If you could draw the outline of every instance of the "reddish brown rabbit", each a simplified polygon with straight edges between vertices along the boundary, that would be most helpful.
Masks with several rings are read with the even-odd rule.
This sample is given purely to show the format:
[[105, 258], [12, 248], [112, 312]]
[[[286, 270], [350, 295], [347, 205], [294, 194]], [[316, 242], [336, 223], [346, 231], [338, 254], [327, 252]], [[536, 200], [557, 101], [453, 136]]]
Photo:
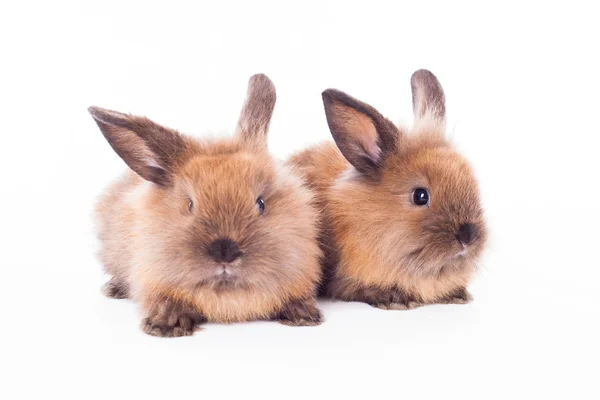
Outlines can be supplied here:
[[89, 110], [110, 145], [132, 170], [111, 186], [101, 198], [97, 208], [98, 229], [102, 247], [100, 255], [106, 270], [112, 277], [105, 287], [105, 294], [115, 298], [131, 298], [140, 304], [144, 315], [142, 327], [145, 332], [157, 336], [182, 336], [191, 334], [204, 321], [227, 322], [270, 319], [291, 325], [317, 325], [323, 320], [314, 299], [320, 279], [320, 252], [317, 240], [317, 216], [311, 193], [288, 168], [276, 162], [267, 152], [267, 132], [276, 98], [275, 87], [265, 75], [255, 75], [250, 79], [247, 98], [240, 117], [235, 137], [211, 141], [200, 141], [159, 125], [147, 119], [94, 107]]
[[335, 142], [315, 147], [292, 157], [290, 163], [317, 193], [318, 202], [322, 209], [321, 220], [322, 227], [321, 246], [325, 253], [325, 282], [322, 289], [327, 296], [348, 301], [362, 301], [383, 309], [407, 309], [429, 303], [464, 303], [472, 299], [466, 288], [476, 269], [477, 263], [485, 243], [486, 234], [477, 181], [467, 161], [456, 152], [445, 137], [445, 100], [443, 90], [436, 77], [426, 69], [413, 73], [411, 81], [415, 124], [411, 130], [399, 129], [372, 107], [337, 90], [329, 89], [322, 93], [328, 124]]

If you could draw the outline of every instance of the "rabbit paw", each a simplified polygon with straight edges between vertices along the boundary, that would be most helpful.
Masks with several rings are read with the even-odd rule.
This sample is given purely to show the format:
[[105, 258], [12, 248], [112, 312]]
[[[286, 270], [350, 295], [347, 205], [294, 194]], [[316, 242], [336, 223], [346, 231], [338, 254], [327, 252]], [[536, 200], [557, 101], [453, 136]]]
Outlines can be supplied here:
[[124, 299], [129, 298], [129, 289], [127, 284], [116, 278], [112, 277], [108, 282], [103, 285], [102, 290], [105, 296], [115, 299]]
[[141, 327], [144, 332], [152, 336], [165, 337], [174, 337], [189, 336], [199, 329], [199, 325], [207, 320], [191, 306], [173, 300], [168, 297], [157, 303], [150, 311], [148, 316], [143, 319]]
[[404, 291], [398, 288], [389, 288], [383, 289], [381, 288], [371, 287], [359, 290], [355, 295], [354, 301], [362, 301], [374, 307], [386, 310], [407, 310], [416, 308], [424, 305], [425, 304], [416, 300], [404, 293]]
[[424, 306], [426, 304], [421, 302], [416, 301], [408, 300], [409, 301], [384, 303], [370, 304], [371, 306], [385, 310], [409, 310]]
[[440, 303], [445, 304], [466, 304], [472, 301], [473, 299], [472, 295], [465, 288], [461, 288], [441, 300]]
[[282, 324], [290, 326], [315, 326], [321, 324], [324, 319], [321, 311], [317, 308], [313, 299], [309, 299], [307, 300], [297, 300], [285, 305], [280, 312], [276, 315], [275, 320], [279, 321]]

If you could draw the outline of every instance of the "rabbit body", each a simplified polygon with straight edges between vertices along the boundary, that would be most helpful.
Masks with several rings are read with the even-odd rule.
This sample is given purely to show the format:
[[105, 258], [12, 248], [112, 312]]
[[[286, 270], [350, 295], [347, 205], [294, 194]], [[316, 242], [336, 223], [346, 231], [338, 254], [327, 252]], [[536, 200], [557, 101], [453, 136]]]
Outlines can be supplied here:
[[478, 261], [486, 240], [486, 228], [480, 201], [477, 181], [469, 164], [452, 146], [445, 136], [445, 101], [441, 85], [429, 71], [419, 70], [412, 77], [415, 123], [412, 129], [398, 128], [372, 107], [339, 91], [331, 89], [324, 91], [323, 98], [328, 121], [335, 143], [325, 143], [296, 154], [288, 161], [315, 192], [321, 213], [321, 246], [324, 252], [324, 276], [323, 293], [334, 298], [349, 301], [362, 301], [383, 309], [407, 309], [430, 303], [464, 303], [472, 299], [466, 288], [476, 271]]
[[267, 151], [266, 136], [275, 100], [274, 86], [263, 74], [250, 79], [247, 99], [234, 137], [217, 140], [198, 140], [161, 126], [147, 119], [92, 107], [90, 111], [111, 146], [131, 168], [121, 179], [113, 183], [100, 198], [96, 211], [98, 234], [101, 244], [100, 257], [106, 270], [112, 277], [105, 287], [105, 294], [118, 298], [130, 297], [140, 304], [145, 318], [142, 327], [149, 334], [160, 336], [189, 336], [201, 322], [234, 322], [272, 318], [288, 325], [316, 325], [323, 318], [316, 307], [315, 298], [321, 275], [316, 211], [312, 193], [288, 167], [274, 160]]

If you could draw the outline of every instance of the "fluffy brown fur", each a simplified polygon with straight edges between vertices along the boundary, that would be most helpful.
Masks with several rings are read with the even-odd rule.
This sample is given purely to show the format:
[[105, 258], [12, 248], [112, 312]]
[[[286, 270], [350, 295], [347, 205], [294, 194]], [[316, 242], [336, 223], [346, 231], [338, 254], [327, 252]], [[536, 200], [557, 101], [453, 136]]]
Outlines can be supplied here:
[[[320, 276], [320, 251], [317, 241], [317, 216], [311, 193], [287, 167], [277, 163], [267, 152], [266, 139], [270, 119], [275, 103], [275, 87], [265, 75], [256, 75], [250, 79], [247, 98], [234, 137], [218, 141], [199, 141], [158, 125], [147, 119], [93, 107], [89, 110], [107, 140], [131, 169], [102, 195], [97, 207], [98, 232], [102, 247], [100, 256], [106, 270], [112, 277], [103, 290], [107, 295], [117, 298], [131, 297], [141, 305], [144, 314], [143, 331], [160, 336], [181, 336], [191, 334], [202, 321], [231, 322], [272, 318], [291, 325], [313, 325], [321, 322], [322, 316], [314, 303]], [[234, 260], [218, 260], [220, 247], [214, 244], [223, 237], [237, 245]], [[264, 201], [264, 211], [257, 202], [258, 197]]]
[[[350, 301], [362, 301], [383, 309], [407, 309], [430, 303], [464, 303], [471, 300], [466, 288], [476, 269], [477, 261], [484, 246], [486, 235], [477, 182], [469, 165], [452, 147], [445, 137], [445, 108], [444, 93], [436, 77], [430, 71], [420, 70], [413, 74], [411, 81], [415, 119], [412, 130], [399, 129], [373, 108], [339, 91], [331, 89], [322, 92], [327, 120], [335, 143], [327, 143], [304, 151], [291, 158], [289, 164], [303, 175], [308, 184], [315, 190], [321, 213], [322, 233], [320, 243], [325, 253], [323, 293], [334, 298]], [[419, 206], [412, 200], [416, 188], [427, 188], [431, 200], [427, 206]], [[465, 224], [469, 224], [468, 235], [460, 235], [461, 229], [465, 230]]]

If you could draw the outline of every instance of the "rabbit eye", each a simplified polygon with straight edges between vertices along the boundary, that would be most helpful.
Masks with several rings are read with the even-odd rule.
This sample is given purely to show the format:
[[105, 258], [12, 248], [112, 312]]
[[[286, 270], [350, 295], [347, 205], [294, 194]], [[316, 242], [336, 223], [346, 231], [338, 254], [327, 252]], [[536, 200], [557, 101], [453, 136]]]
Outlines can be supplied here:
[[418, 188], [414, 190], [413, 195], [413, 203], [418, 206], [426, 206], [429, 204], [430, 198], [429, 192], [424, 188]]
[[260, 215], [261, 215], [264, 213], [265, 209], [265, 203], [262, 197], [258, 197], [258, 198], [256, 201], [256, 206], [258, 210]]
[[189, 198], [188, 206], [188, 210], [191, 212], [193, 212], [194, 204], [192, 200], [190, 199]]

